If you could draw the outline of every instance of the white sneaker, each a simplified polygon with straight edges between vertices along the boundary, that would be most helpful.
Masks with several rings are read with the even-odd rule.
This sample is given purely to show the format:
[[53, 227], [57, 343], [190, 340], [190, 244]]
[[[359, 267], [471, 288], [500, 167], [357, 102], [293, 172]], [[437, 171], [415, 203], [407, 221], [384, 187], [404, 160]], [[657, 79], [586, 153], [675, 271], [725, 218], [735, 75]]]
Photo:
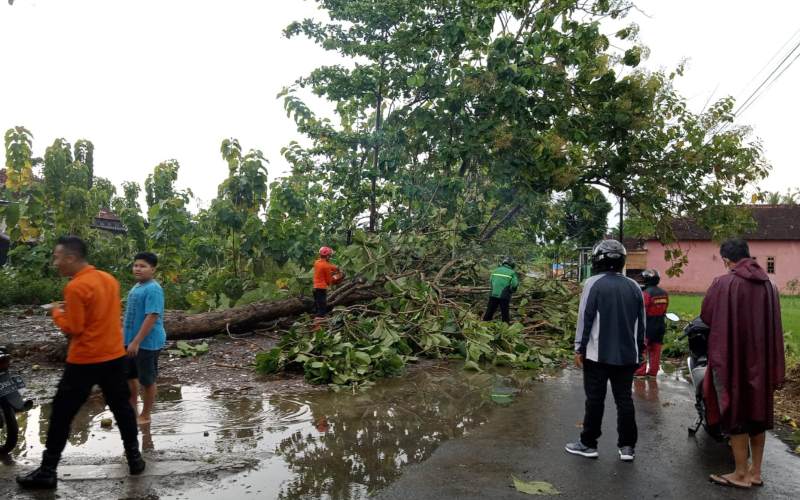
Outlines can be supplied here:
[[634, 461], [635, 457], [635, 453], [634, 448], [629, 446], [626, 446], [619, 449], [619, 454], [620, 460], [626, 462], [630, 462]]

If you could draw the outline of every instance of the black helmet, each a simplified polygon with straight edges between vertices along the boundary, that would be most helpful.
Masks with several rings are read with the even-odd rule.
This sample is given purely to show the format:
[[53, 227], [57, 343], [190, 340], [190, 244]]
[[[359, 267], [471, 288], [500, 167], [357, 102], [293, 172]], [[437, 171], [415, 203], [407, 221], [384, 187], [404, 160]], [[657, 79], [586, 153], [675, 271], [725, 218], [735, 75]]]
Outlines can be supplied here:
[[607, 262], [612, 262], [616, 263], [620, 262], [624, 263], [627, 253], [625, 248], [619, 241], [612, 239], [607, 239], [600, 242], [595, 246], [592, 252], [592, 260], [593, 264], [604, 264]]
[[641, 273], [645, 285], [650, 286], [657, 286], [660, 282], [660, 276], [657, 270], [653, 269], [646, 269]]
[[504, 266], [514, 269], [515, 268], [515, 264], [514, 260], [510, 257], [504, 257], [502, 260], [501, 265]]

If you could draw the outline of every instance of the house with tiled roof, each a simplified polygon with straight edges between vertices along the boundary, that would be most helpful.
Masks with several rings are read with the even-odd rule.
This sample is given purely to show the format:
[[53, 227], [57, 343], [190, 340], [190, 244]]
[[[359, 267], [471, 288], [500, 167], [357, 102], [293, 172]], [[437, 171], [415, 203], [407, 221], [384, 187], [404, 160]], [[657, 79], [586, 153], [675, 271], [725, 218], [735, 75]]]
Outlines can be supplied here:
[[[666, 245], [654, 238], [644, 240], [640, 250], [643, 254], [637, 266], [657, 269], [662, 277], [662, 286], [670, 292], [682, 292], [703, 293], [717, 276], [726, 273], [719, 252], [719, 242], [712, 241], [710, 233], [690, 219], [679, 219], [672, 226], [677, 243]], [[748, 207], [756, 224], [752, 231], [741, 236], [748, 241], [751, 254], [767, 272], [770, 278], [783, 293], [800, 293], [800, 205], [754, 205]], [[670, 278], [665, 272], [672, 264], [664, 257], [667, 246], [680, 248], [688, 257], [688, 264], [684, 266], [682, 275]]]

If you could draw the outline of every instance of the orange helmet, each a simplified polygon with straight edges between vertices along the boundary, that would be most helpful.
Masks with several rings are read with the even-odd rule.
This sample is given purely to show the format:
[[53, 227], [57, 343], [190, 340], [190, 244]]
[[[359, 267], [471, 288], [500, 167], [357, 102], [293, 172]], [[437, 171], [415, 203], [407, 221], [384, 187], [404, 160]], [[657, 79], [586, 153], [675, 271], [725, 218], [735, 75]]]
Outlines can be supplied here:
[[319, 255], [322, 257], [328, 257], [332, 256], [334, 252], [330, 247], [324, 246], [319, 249]]

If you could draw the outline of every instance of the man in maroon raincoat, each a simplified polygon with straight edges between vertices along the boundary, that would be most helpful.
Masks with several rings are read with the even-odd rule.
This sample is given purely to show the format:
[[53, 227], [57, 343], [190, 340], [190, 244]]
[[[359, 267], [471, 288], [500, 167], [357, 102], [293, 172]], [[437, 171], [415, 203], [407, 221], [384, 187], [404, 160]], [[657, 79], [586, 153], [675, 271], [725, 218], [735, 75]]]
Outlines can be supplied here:
[[[729, 434], [736, 467], [734, 472], [723, 475], [710, 475], [711, 481], [723, 485], [745, 488], [762, 485], [761, 470], [765, 440], [765, 431], [773, 428], [773, 392], [783, 384], [785, 371], [784, 346], [778, 290], [757, 262], [750, 257], [749, 247], [743, 239], [726, 240], [721, 246], [720, 255], [729, 272], [715, 279], [705, 296], [702, 307], [701, 318], [711, 329], [709, 339], [709, 364], [704, 386], [710, 424], [719, 424], [723, 432]], [[748, 448], [751, 452], [752, 463], [748, 463]]]

